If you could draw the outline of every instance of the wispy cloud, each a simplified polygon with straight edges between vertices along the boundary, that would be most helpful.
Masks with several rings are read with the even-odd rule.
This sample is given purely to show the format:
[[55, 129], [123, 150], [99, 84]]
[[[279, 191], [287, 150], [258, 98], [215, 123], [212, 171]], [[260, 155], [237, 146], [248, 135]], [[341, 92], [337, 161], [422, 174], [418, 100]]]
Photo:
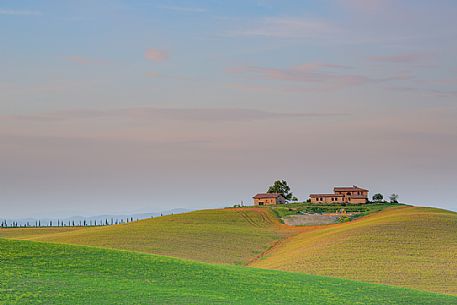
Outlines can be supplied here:
[[24, 10], [6, 9], [1, 9], [0, 7], [0, 15], [20, 16], [35, 16], [42, 15], [42, 12], [38, 11], [30, 10]]
[[1, 120], [23, 120], [41, 122], [56, 122], [74, 120], [97, 120], [103, 118], [113, 118], [133, 120], [137, 121], [142, 120], [152, 122], [160, 120], [173, 121], [225, 122], [237, 122], [271, 119], [296, 118], [319, 116], [317, 117], [328, 116], [347, 115], [339, 113], [321, 113], [317, 112], [301, 113], [292, 113], [272, 112], [254, 109], [236, 108], [166, 108], [144, 107], [126, 108], [102, 110], [91, 110], [83, 109], [67, 111], [25, 115], [18, 115], [0, 116]]
[[337, 77], [333, 74], [329, 74], [322, 71], [322, 64], [307, 64], [288, 68], [273, 68], [269, 67], [249, 66], [244, 66], [228, 69], [229, 72], [236, 73], [248, 73], [260, 76], [261, 77], [267, 79], [286, 81], [304, 82], [309, 83], [317, 83], [324, 82]]
[[269, 68], [254, 66], [240, 66], [227, 68], [227, 72], [234, 72], [236, 73], [253, 71], [251, 72], [266, 71], [272, 72], [272, 74], [277, 74], [275, 72], [283, 72], [288, 71], [292, 72], [293, 71], [311, 75], [311, 74], [321, 70], [330, 69], [351, 69], [350, 66], [328, 63], [306, 63], [304, 64], [296, 65], [292, 67], [285, 69], [273, 68]]
[[157, 6], [157, 8], [162, 9], [174, 11], [185, 12], [196, 13], [200, 13], [207, 12], [208, 10], [204, 8], [194, 7], [176, 6], [172, 6], [160, 5], [162, 6]]
[[145, 55], [144, 53], [145, 59], [158, 62], [162, 62], [168, 60], [169, 56], [169, 54], [167, 51], [154, 48], [149, 48], [151, 49], [146, 50]]
[[[325, 63], [309, 63], [307, 64], [299, 65], [288, 68], [277, 68], [253, 66], [245, 66], [235, 67], [227, 69], [228, 73], [248, 74], [260, 77], [262, 79], [282, 81], [287, 81], [299, 83], [319, 85], [321, 89], [332, 90], [371, 83], [378, 83], [392, 81], [410, 80], [413, 76], [406, 74], [402, 74], [381, 78], [375, 78], [357, 74], [351, 74], [344, 72], [352, 68], [348, 66]], [[298, 89], [303, 91], [303, 88]]]
[[337, 28], [325, 21], [321, 20], [316, 20], [304, 18], [280, 17], [268, 17], [258, 23], [239, 30], [229, 32], [229, 35], [234, 36], [258, 36], [284, 38], [304, 38], [317, 37], [321, 35], [339, 32]]
[[372, 62], [387, 63], [423, 63], [425, 59], [426, 60], [431, 58], [431, 55], [427, 54], [411, 53], [407, 53], [403, 54], [387, 55], [376, 56], [372, 56], [367, 59]]
[[433, 96], [435, 97], [444, 98], [457, 97], [457, 90], [445, 90], [428, 88], [408, 87], [391, 87], [387, 89], [389, 89], [395, 91], [409, 93], [415, 93]]

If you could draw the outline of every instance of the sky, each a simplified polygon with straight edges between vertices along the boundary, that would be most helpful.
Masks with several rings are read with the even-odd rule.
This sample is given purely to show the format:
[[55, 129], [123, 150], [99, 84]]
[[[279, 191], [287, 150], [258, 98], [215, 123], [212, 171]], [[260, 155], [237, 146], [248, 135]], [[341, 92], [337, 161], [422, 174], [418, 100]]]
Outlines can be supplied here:
[[0, 217], [44, 217], [149, 212], [178, 208], [213, 208], [251, 202], [254, 194], [265, 191], [276, 179], [285, 179], [299, 199], [306, 200], [309, 194], [331, 192], [334, 186], [358, 185], [369, 189], [370, 193], [399, 194], [400, 202], [457, 210], [457, 2], [453, 0], [332, 0], [310, 1], [273, 0], [195, 1], [165, 0], [18, 1], [0, 0]]

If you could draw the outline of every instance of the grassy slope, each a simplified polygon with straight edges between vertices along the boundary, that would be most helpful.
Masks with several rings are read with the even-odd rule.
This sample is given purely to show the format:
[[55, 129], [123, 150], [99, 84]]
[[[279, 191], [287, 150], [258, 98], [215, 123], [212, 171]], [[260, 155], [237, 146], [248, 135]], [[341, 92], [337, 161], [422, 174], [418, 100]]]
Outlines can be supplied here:
[[405, 289], [302, 274], [224, 265], [213, 265], [132, 252], [85, 247], [0, 239], [0, 304], [180, 304], [456, 304], [457, 297], [429, 293]]
[[457, 294], [457, 213], [432, 208], [402, 207], [389, 209], [383, 211], [350, 223], [335, 225], [319, 230], [311, 230], [291, 237], [270, 251], [266, 256], [252, 264], [257, 267], [301, 272], [360, 280], [368, 282], [389, 284], [451, 294]]
[[278, 240], [291, 234], [295, 230], [284, 228], [268, 209], [224, 209], [222, 210], [202, 210], [189, 213], [167, 216], [117, 226], [85, 228], [57, 233], [59, 229], [38, 232], [34, 229], [14, 229], [0, 230], [0, 237], [85, 245], [100, 246], [104, 247], [137, 251], [177, 257], [215, 263], [245, 264], [269, 248]]

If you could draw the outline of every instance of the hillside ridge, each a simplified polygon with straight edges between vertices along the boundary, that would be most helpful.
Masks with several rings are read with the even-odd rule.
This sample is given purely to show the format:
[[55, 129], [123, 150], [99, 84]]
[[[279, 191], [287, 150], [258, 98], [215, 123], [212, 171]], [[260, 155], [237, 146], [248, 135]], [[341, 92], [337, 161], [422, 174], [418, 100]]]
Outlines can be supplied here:
[[435, 208], [411, 207], [400, 207], [387, 209], [351, 222], [337, 225], [328, 225], [319, 230], [306, 230], [283, 240], [268, 250], [256, 260], [250, 263], [250, 266], [339, 277], [375, 283], [382, 283], [457, 295], [457, 213]]

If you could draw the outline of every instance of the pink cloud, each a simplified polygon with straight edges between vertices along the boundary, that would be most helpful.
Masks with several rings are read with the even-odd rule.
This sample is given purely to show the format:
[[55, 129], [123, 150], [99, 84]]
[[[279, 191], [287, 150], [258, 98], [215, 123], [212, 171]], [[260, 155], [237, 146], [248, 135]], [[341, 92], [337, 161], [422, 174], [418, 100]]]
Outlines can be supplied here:
[[349, 66], [336, 64], [326, 63], [308, 63], [306, 64], [298, 65], [294, 67], [294, 69], [304, 71], [314, 71], [322, 69], [350, 69], [351, 67]]
[[288, 81], [311, 83], [331, 83], [345, 85], [355, 85], [370, 81], [367, 77], [355, 75], [343, 75], [328, 71], [328, 70], [343, 69], [348, 69], [349, 67], [340, 65], [316, 63], [309, 63], [307, 64], [299, 65], [289, 68], [275, 68], [252, 66], [244, 66], [227, 69], [228, 72], [233, 73], [248, 73], [256, 75], [266, 79]]
[[146, 50], [145, 55], [144, 55], [147, 60], [155, 61], [157, 62], [161, 62], [167, 60], [169, 57], [169, 55], [167, 51], [157, 49], [153, 48], [149, 48], [151, 49]]
[[[380, 78], [373, 78], [368, 76], [362, 75], [345, 73], [345, 71], [351, 67], [340, 65], [324, 63], [309, 63], [288, 68], [277, 68], [253, 66], [243, 66], [230, 68], [225, 71], [230, 73], [245, 74], [262, 79], [300, 83], [309, 85], [313, 83], [314, 87], [299, 88], [298, 90], [315, 91], [323, 91], [343, 89], [343, 88], [373, 83], [380, 83], [392, 81], [403, 81], [412, 79], [412, 75], [402, 74]], [[296, 88], [291, 89], [296, 91]]]

